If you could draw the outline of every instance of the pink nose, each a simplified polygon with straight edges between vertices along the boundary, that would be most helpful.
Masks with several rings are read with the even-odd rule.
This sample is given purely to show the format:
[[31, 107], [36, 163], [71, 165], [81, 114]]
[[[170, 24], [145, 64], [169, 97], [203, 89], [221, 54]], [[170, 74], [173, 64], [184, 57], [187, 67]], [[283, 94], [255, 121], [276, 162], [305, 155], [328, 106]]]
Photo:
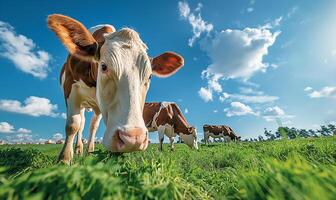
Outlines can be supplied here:
[[124, 131], [119, 129], [115, 132], [115, 133], [112, 139], [112, 151], [117, 152], [126, 152], [141, 151], [146, 149], [148, 145], [148, 143], [147, 130], [140, 128], [134, 128], [132, 129]]

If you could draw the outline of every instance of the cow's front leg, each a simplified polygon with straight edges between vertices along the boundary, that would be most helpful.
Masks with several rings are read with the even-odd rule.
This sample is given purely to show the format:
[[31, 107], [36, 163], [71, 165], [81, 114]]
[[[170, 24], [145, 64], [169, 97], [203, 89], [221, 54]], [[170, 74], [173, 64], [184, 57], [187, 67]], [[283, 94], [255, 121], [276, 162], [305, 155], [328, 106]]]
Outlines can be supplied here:
[[77, 139], [76, 143], [75, 152], [76, 154], [81, 155], [83, 154], [83, 144], [82, 137], [85, 124], [85, 108], [83, 108], [82, 110], [81, 108], [80, 114], [81, 118], [80, 127], [77, 134]]
[[80, 104], [81, 104], [80, 97], [76, 94], [78, 94], [78, 91], [73, 86], [73, 89], [70, 94], [69, 98], [67, 100], [67, 117], [65, 129], [66, 135], [65, 142], [61, 151], [59, 155], [58, 161], [69, 165], [73, 157], [73, 145], [75, 134], [79, 131], [81, 123]]
[[162, 151], [163, 149], [164, 134], [165, 128], [164, 126], [159, 126], [158, 128], [159, 142], [159, 150]]
[[89, 153], [94, 152], [95, 144], [95, 138], [97, 130], [99, 126], [100, 121], [102, 117], [102, 116], [103, 115], [94, 113], [93, 117], [91, 118], [90, 127], [90, 135], [88, 143], [88, 151]]
[[169, 137], [171, 150], [174, 151], [175, 147], [174, 146], [174, 137]]

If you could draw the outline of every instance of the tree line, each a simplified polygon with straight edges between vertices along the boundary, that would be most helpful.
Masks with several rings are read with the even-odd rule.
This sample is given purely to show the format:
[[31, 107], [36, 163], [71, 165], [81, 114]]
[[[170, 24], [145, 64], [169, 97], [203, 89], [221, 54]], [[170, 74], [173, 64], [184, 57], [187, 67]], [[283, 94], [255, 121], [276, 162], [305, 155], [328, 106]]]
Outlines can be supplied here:
[[334, 124], [330, 124], [326, 125], [321, 125], [320, 128], [315, 130], [311, 129], [300, 129], [293, 127], [279, 127], [274, 133], [270, 130], [265, 129], [264, 127], [264, 135], [259, 135], [258, 138], [252, 138], [243, 140], [246, 141], [262, 141], [269, 140], [286, 139], [305, 138], [309, 138], [324, 137], [329, 136], [336, 135], [336, 125]]

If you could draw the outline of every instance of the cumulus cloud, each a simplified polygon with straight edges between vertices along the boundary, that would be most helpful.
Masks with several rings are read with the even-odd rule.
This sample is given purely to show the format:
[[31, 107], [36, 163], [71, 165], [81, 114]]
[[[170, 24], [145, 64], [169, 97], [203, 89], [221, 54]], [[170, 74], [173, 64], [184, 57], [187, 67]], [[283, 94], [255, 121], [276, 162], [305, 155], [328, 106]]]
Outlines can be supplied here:
[[0, 133], [13, 133], [14, 131], [14, 126], [10, 124], [7, 122], [0, 122]]
[[33, 96], [29, 96], [22, 104], [20, 101], [16, 100], [4, 99], [0, 100], [0, 110], [15, 113], [23, 114], [35, 117], [42, 116], [58, 117], [60, 114], [56, 112], [57, 108], [57, 104], [52, 104], [49, 99], [40, 97]]
[[225, 112], [227, 117], [237, 116], [252, 115], [258, 116], [260, 114], [258, 113], [253, 111], [251, 107], [240, 102], [231, 102], [231, 107], [229, 108], [224, 109], [224, 113]]
[[55, 133], [53, 136], [53, 140], [58, 141], [56, 140], [60, 140], [64, 138], [63, 135], [64, 134], [59, 133]]
[[16, 131], [19, 133], [31, 133], [32, 131], [28, 129], [22, 128], [20, 128]]
[[0, 21], [0, 43], [1, 41], [0, 50], [0, 55], [5, 57], [12, 61], [18, 69], [24, 72], [32, 75], [35, 77], [42, 79], [47, 77], [48, 69], [48, 65], [51, 59], [51, 55], [45, 51], [37, 49], [35, 43], [30, 39], [23, 35], [17, 34], [12, 26], [6, 22]]
[[189, 40], [188, 42], [189, 46], [192, 46], [196, 39], [200, 37], [202, 33], [206, 32], [207, 33], [211, 32], [213, 28], [213, 25], [203, 20], [201, 16], [200, 11], [202, 7], [202, 4], [199, 3], [196, 9], [192, 12], [187, 2], [178, 2], [178, 6], [180, 15], [182, 18], [182, 19], [187, 20], [192, 27], [193, 36]]
[[336, 98], [336, 87], [332, 86], [326, 86], [319, 90], [315, 90], [311, 87], [307, 87], [303, 90], [307, 92], [309, 97], [312, 98]]
[[262, 95], [265, 94], [261, 91], [259, 91], [253, 88], [249, 87], [239, 87], [239, 89], [240, 93], [245, 94], [251, 94], [258, 95]]
[[270, 122], [271, 121], [282, 120], [292, 118], [295, 116], [291, 115], [287, 115], [284, 110], [277, 106], [273, 106], [275, 107], [269, 107], [265, 109], [263, 113], [263, 117], [265, 120]]
[[254, 74], [261, 71], [264, 72], [271, 65], [263, 62], [263, 57], [268, 54], [268, 48], [273, 45], [277, 37], [280, 33], [279, 31], [273, 32], [265, 27], [259, 28], [246, 28], [242, 30], [235, 30], [227, 29], [215, 34], [213, 38], [204, 39], [201, 43], [201, 47], [207, 54], [211, 60], [211, 63], [206, 70], [207, 73], [212, 74], [226, 78], [241, 78], [247, 80]]
[[184, 110], [185, 115], [186, 114], [190, 113], [189, 112], [189, 111], [186, 107]]
[[14, 143], [29, 142], [33, 142], [33, 136], [29, 134], [19, 133], [21, 134], [9, 135], [11, 136], [6, 136], [6, 140], [10, 143]]
[[260, 103], [258, 104], [265, 103], [271, 103], [279, 99], [280, 98], [276, 96], [262, 95], [248, 95], [236, 94], [232, 94], [226, 93], [224, 92], [219, 98], [220, 101], [223, 102], [226, 100], [240, 101], [246, 103]]
[[16, 130], [15, 131], [15, 127], [7, 122], [0, 122], [0, 133], [20, 133], [24, 134], [27, 133], [31, 133], [32, 131], [28, 129], [22, 128], [20, 128]]
[[198, 92], [199, 95], [203, 101], [208, 102], [213, 100], [212, 93], [213, 92], [209, 89], [203, 87], [202, 86]]

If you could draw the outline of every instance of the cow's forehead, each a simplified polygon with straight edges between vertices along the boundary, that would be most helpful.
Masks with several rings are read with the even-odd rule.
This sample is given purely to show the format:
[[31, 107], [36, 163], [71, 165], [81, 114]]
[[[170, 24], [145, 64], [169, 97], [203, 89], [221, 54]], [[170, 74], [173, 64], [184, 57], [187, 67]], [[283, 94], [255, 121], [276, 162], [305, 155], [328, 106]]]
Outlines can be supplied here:
[[134, 47], [140, 49], [138, 50], [146, 52], [148, 48], [147, 47], [141, 39], [139, 35], [135, 30], [128, 28], [124, 28], [120, 30], [112, 33], [106, 34], [104, 35], [105, 39], [105, 42], [111, 44], [117, 42], [122, 42], [130, 45]]

